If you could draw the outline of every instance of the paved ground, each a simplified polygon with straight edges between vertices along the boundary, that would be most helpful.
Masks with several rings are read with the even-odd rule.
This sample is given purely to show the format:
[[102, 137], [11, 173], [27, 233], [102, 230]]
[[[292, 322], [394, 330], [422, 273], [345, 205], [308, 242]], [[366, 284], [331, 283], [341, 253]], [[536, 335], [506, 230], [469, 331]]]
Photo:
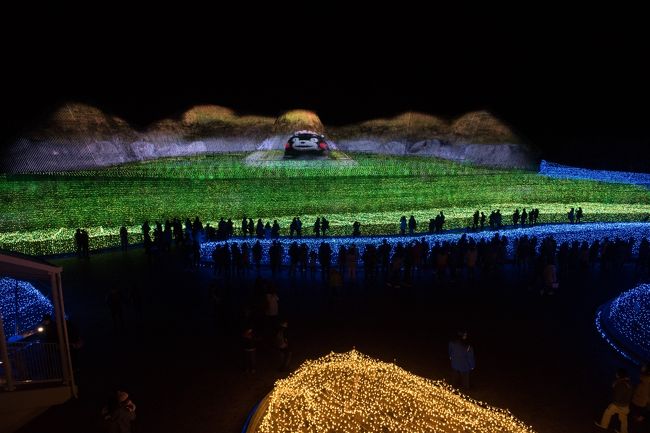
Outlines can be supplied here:
[[[597, 269], [580, 279], [562, 281], [562, 291], [553, 297], [540, 297], [508, 266], [502, 274], [477, 283], [436, 283], [428, 272], [419, 277], [410, 288], [388, 289], [383, 283], [350, 285], [333, 297], [317, 278], [278, 279], [281, 314], [289, 318], [293, 353], [292, 369], [304, 360], [355, 347], [371, 357], [391, 361], [416, 374], [433, 379], [448, 378], [447, 342], [458, 326], [468, 329], [478, 359], [470, 396], [508, 410], [540, 432], [590, 432], [608, 401], [615, 368], [628, 365], [607, 347], [592, 327], [595, 307], [636, 283], [631, 268], [622, 275], [602, 275]], [[190, 271], [173, 255], [149, 268], [139, 248], [126, 254], [110, 252], [94, 256], [88, 261], [67, 258], [54, 261], [64, 267], [63, 280], [67, 313], [80, 329], [85, 341], [78, 364], [79, 399], [51, 409], [19, 431], [23, 433], [60, 432], [75, 433], [99, 431], [99, 413], [108, 392], [118, 387], [128, 390], [138, 407], [137, 432], [238, 433], [250, 409], [271, 389], [275, 380], [285, 375], [277, 372], [275, 355], [266, 342], [260, 342], [257, 374], [243, 373], [238, 338], [238, 325], [243, 303], [252, 292], [253, 275], [231, 285], [226, 299], [225, 318], [215, 321], [208, 292], [211, 270]], [[132, 308], [127, 308], [126, 331], [114, 333], [104, 297], [110, 288], [140, 286], [143, 300], [143, 318], [139, 324]]]

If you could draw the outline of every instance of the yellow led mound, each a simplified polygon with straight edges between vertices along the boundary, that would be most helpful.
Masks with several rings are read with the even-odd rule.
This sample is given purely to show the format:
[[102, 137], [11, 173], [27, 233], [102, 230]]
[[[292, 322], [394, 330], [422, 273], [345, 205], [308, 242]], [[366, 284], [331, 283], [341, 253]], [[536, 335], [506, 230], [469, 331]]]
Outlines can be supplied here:
[[274, 125], [274, 130], [278, 133], [292, 133], [297, 130], [309, 130], [321, 133], [325, 132], [325, 129], [320, 119], [316, 113], [308, 110], [297, 109], [285, 112], [276, 119]]
[[260, 433], [335, 432], [339, 433], [374, 432], [388, 433], [393, 432], [482, 433], [533, 432], [532, 428], [527, 426], [506, 411], [492, 407], [459, 394], [452, 387], [441, 381], [432, 381], [412, 374], [393, 364], [377, 361], [354, 350], [343, 354], [331, 354], [317, 360], [305, 362], [299, 369], [286, 379], [277, 381], [274, 389], [260, 408], [264, 413], [255, 415], [259, 422], [251, 428]]
[[476, 143], [489, 143], [493, 142], [506, 143], [516, 143], [520, 142], [508, 126], [488, 112], [484, 111], [477, 111], [465, 114], [453, 121], [451, 125], [451, 130], [453, 134], [459, 137], [465, 137], [469, 138]]

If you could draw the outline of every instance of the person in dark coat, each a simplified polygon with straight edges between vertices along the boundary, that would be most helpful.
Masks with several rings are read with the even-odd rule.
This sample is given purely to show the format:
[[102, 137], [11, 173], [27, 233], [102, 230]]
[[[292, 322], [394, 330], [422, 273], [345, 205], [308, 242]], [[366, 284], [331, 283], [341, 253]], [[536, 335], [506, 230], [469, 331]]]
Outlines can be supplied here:
[[254, 333], [252, 327], [247, 327], [242, 334], [242, 347], [244, 354], [245, 368], [245, 372], [254, 374], [256, 371], [256, 346]]
[[248, 232], [248, 222], [246, 217], [244, 216], [241, 222], [241, 227], [242, 237], [246, 237], [246, 236]]
[[328, 231], [329, 231], [330, 225], [328, 220], [324, 217], [322, 217], [321, 222], [321, 232], [323, 237], [325, 237], [326, 236]]
[[406, 216], [402, 215], [400, 219], [400, 235], [405, 235], [407, 226], [407, 223]]
[[128, 232], [127, 228], [123, 225], [120, 229], [120, 236], [121, 250], [125, 252], [127, 251], [128, 247]]
[[280, 354], [280, 360], [279, 371], [284, 371], [288, 368], [291, 358], [291, 354], [288, 337], [287, 331], [288, 327], [288, 321], [283, 319], [280, 323], [275, 336], [275, 341], [274, 343], [276, 348]]
[[475, 367], [474, 351], [467, 339], [468, 335], [466, 331], [459, 331], [456, 339], [449, 342], [449, 357], [451, 362], [452, 372], [452, 385], [459, 386], [466, 390], [470, 388], [470, 373]]
[[409, 233], [410, 235], [414, 235], [417, 225], [416, 219], [415, 219], [414, 215], [411, 215], [408, 222]]

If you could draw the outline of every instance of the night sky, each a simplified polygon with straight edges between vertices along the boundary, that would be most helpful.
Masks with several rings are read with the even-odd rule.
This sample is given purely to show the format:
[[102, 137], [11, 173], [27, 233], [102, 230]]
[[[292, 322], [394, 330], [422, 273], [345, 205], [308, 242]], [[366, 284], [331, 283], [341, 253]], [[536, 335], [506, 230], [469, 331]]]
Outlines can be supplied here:
[[93, 22], [42, 29], [39, 39], [8, 43], [5, 58], [12, 67], [4, 71], [2, 134], [4, 143], [21, 130], [37, 124], [58, 104], [70, 100], [88, 103], [126, 119], [136, 127], [144, 127], [150, 122], [179, 113], [196, 104], [209, 103], [231, 107], [241, 113], [274, 116], [289, 108], [315, 109], [325, 124], [344, 124], [413, 110], [451, 117], [476, 109], [487, 109], [511, 125], [520, 136], [540, 148], [545, 159], [588, 167], [650, 171], [650, 159], [639, 156], [650, 147], [650, 134], [647, 130], [650, 67], [645, 62], [648, 53], [647, 30], [628, 21], [595, 21], [577, 28], [574, 21], [533, 23], [531, 16], [503, 26], [477, 14], [451, 22], [437, 19], [389, 28], [384, 24], [353, 29], [354, 19], [331, 26], [331, 17], [299, 23], [314, 34], [309, 38], [280, 22], [260, 30], [257, 44], [241, 37], [241, 29], [213, 33], [211, 28], [199, 30], [187, 26], [162, 29], [140, 28], [139, 23], [125, 18], [118, 32], [110, 32]]

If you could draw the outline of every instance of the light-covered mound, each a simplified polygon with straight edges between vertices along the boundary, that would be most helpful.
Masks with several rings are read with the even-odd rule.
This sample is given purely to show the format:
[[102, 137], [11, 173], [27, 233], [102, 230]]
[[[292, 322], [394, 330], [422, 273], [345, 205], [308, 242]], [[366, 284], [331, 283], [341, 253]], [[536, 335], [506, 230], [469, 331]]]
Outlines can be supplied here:
[[275, 132], [279, 134], [289, 134], [299, 130], [308, 130], [320, 133], [325, 132], [325, 128], [317, 114], [311, 111], [302, 109], [286, 111], [275, 120], [274, 127]]
[[50, 301], [37, 289], [31, 283], [24, 281], [6, 277], [0, 279], [0, 315], [2, 315], [5, 335], [8, 338], [19, 335], [34, 328], [43, 320], [43, 316], [47, 314], [54, 315], [53, 307]]
[[344, 433], [361, 432], [434, 432], [443, 433], [482, 432], [532, 432], [533, 430], [512, 416], [509, 412], [492, 407], [459, 394], [444, 382], [429, 380], [412, 374], [393, 364], [377, 361], [354, 350], [343, 354], [333, 353], [317, 360], [305, 362], [298, 370], [286, 379], [277, 381], [256, 431], [267, 433], [330, 432]]
[[88, 169], [163, 158], [208, 154], [241, 153], [268, 150], [282, 150], [288, 136], [298, 130], [310, 130], [325, 134], [330, 147], [346, 153], [366, 153], [388, 155], [426, 156], [485, 166], [528, 169], [537, 168], [535, 152], [530, 146], [521, 142], [504, 122], [485, 111], [467, 113], [452, 121], [425, 113], [409, 112], [390, 118], [375, 119], [343, 126], [325, 126], [315, 112], [303, 109], [286, 111], [277, 117], [253, 115], [242, 115], [229, 108], [217, 105], [197, 105], [178, 115], [135, 127], [118, 117], [86, 104], [72, 102], [61, 105], [47, 117], [43, 123], [19, 135], [9, 147], [7, 157], [0, 161], [0, 173], [47, 173]]
[[615, 298], [601, 310], [600, 320], [601, 330], [606, 338], [618, 350], [625, 354], [632, 355], [632, 358], [650, 361], [650, 284], [642, 284], [625, 292]]

